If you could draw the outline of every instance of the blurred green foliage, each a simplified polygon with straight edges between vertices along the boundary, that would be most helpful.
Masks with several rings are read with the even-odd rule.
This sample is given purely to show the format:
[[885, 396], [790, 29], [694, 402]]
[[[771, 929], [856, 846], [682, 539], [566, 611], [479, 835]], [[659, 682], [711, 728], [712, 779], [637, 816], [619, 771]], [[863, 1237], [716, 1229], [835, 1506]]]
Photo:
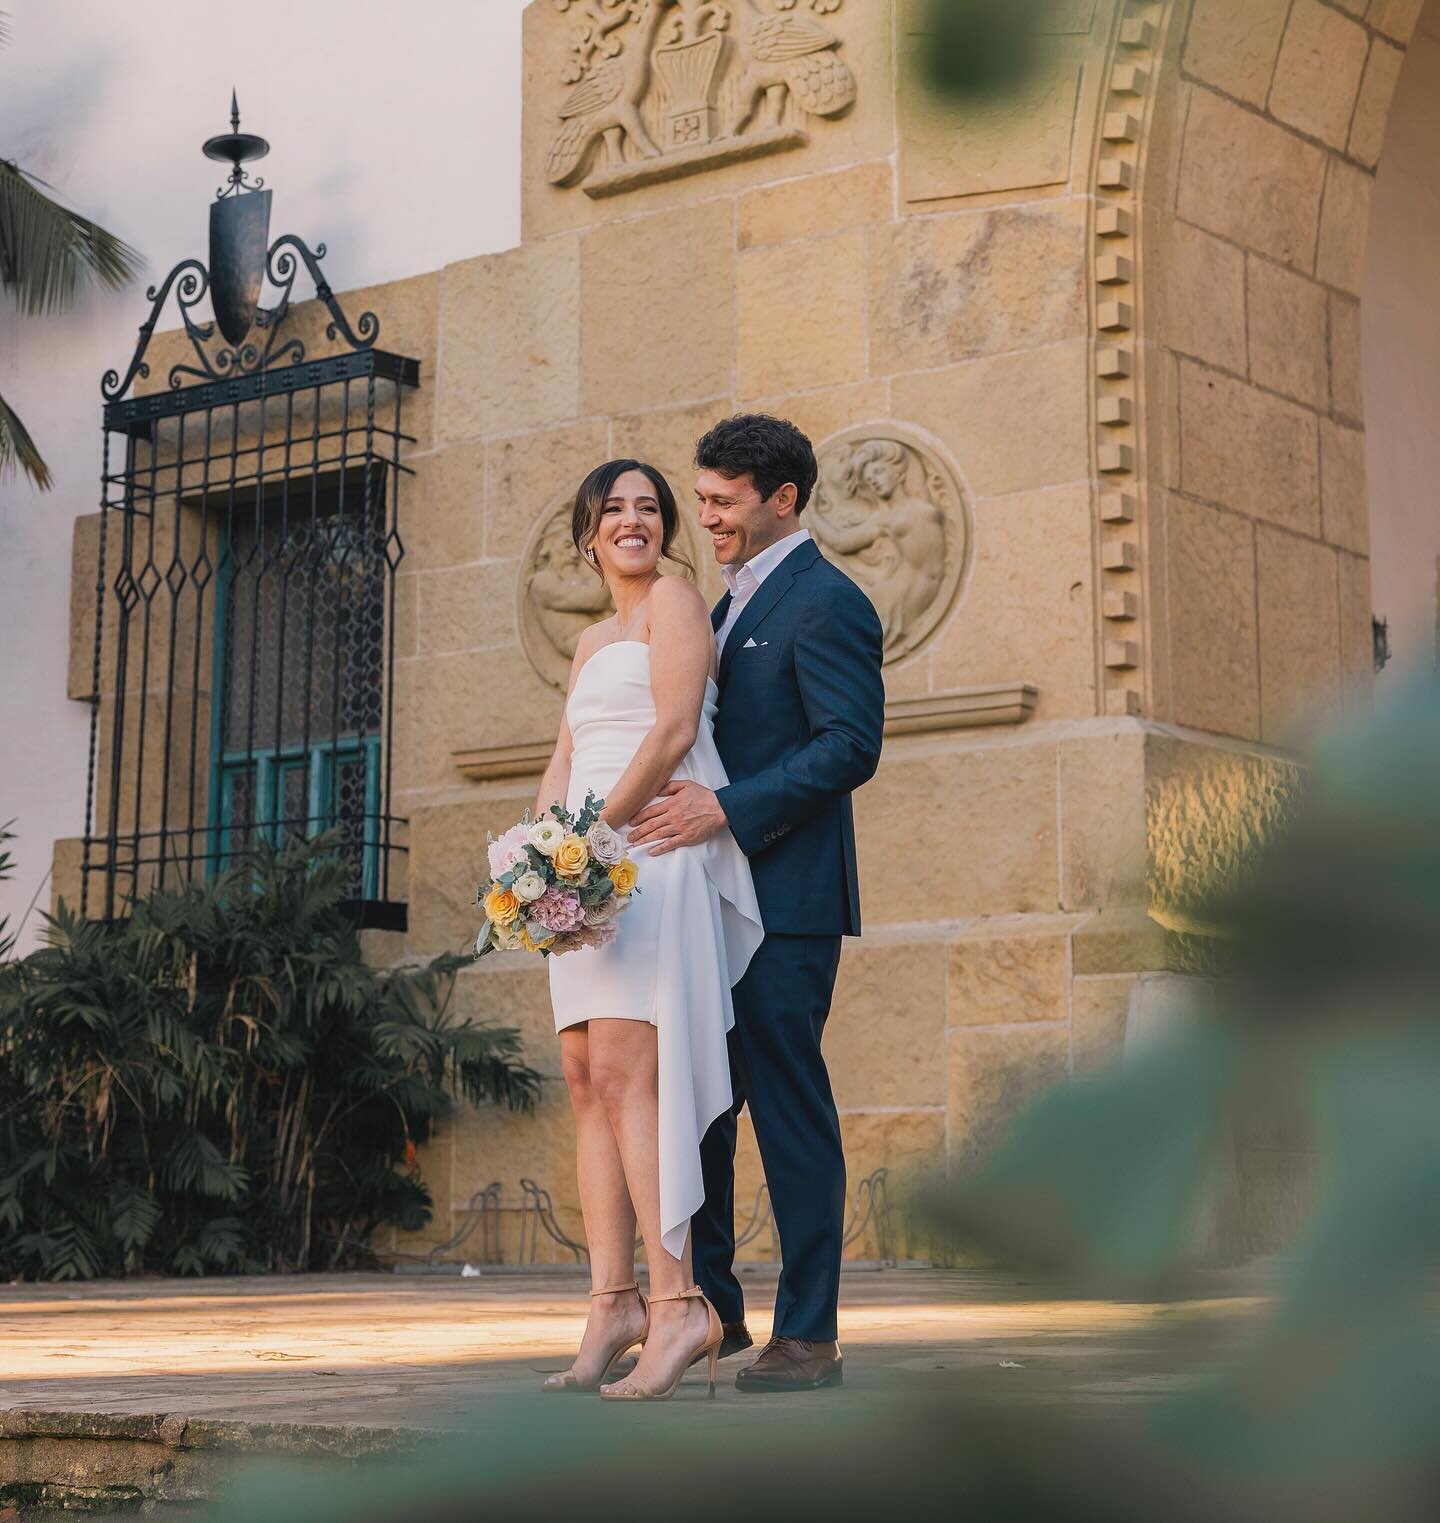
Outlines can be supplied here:
[[384, 1223], [415, 1230], [430, 1216], [430, 1198], [415, 1166], [414, 1149], [452, 1107], [452, 1096], [529, 1108], [540, 1079], [524, 1062], [515, 1030], [456, 1019], [449, 1005], [455, 972], [470, 959], [444, 956], [423, 967], [377, 970], [364, 963], [358, 934], [339, 906], [349, 891], [351, 866], [336, 856], [334, 835], [258, 852], [254, 866], [174, 891], [154, 891], [115, 923], [89, 922], [61, 903], [40, 951], [0, 964], [0, 1278], [77, 1279], [128, 1274], [330, 1269], [367, 1263], [369, 1234]]

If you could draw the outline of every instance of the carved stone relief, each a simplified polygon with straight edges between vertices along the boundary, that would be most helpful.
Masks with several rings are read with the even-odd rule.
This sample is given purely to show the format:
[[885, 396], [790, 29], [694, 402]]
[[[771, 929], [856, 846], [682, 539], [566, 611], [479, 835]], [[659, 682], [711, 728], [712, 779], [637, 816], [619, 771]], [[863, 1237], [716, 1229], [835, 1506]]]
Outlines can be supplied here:
[[887, 664], [911, 654], [931, 636], [950, 609], [968, 559], [972, 537], [969, 507], [957, 477], [935, 446], [897, 424], [854, 427], [828, 440], [818, 452], [819, 482], [805, 521], [827, 558], [860, 585], [878, 610], [884, 629]]
[[[518, 622], [522, 645], [534, 669], [550, 684], [564, 691], [580, 635], [587, 626], [615, 612], [605, 584], [575, 548], [571, 532], [573, 496], [567, 494], [551, 503], [541, 515], [522, 558], [518, 592]], [[695, 539], [688, 523], [683, 518], [675, 547], [699, 569]], [[668, 560], [661, 565], [666, 572], [682, 569]]]
[[817, 17], [838, 12], [844, 0], [806, 0], [808, 15], [797, 0], [553, 0], [575, 27], [562, 80], [573, 87], [559, 109], [560, 124], [547, 161], [547, 178], [559, 187], [580, 184], [590, 196], [604, 196], [715, 166], [799, 146], [809, 140], [803, 124], [811, 116], [834, 117], [846, 112], [856, 99], [856, 77], [840, 54], [842, 39]]

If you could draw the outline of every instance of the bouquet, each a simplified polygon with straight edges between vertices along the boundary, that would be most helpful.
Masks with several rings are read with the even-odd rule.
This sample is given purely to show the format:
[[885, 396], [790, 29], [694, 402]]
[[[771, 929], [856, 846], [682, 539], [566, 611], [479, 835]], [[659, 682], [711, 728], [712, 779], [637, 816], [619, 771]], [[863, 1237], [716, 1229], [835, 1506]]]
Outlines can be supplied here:
[[610, 943], [618, 931], [618, 920], [635, 893], [638, 868], [625, 854], [622, 838], [599, 817], [605, 803], [590, 794], [576, 817], [557, 804], [535, 821], [527, 810], [522, 820], [497, 839], [488, 838], [489, 879], [480, 885], [475, 900], [487, 917], [474, 945], [476, 958], [497, 950], [521, 950], [549, 956]]

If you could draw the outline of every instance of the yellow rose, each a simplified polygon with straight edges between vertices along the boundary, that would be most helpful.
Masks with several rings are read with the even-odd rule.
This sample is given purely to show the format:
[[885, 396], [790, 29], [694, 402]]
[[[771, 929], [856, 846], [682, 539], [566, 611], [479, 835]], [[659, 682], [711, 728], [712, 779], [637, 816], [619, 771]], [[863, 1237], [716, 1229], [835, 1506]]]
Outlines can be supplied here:
[[532, 938], [528, 925], [522, 924], [519, 930], [519, 946], [523, 951], [531, 953], [539, 953], [553, 946], [556, 938], [553, 934], [539, 941]]
[[488, 919], [495, 925], [509, 925], [518, 917], [521, 908], [520, 901], [513, 891], [494, 887], [484, 898], [483, 907]]
[[627, 895], [634, 890], [638, 876], [638, 869], [632, 859], [625, 858], [608, 870], [608, 875], [618, 894]]
[[585, 844], [580, 837], [572, 834], [566, 836], [554, 853], [553, 861], [556, 873], [563, 878], [577, 879], [583, 876], [589, 863], [589, 855]]

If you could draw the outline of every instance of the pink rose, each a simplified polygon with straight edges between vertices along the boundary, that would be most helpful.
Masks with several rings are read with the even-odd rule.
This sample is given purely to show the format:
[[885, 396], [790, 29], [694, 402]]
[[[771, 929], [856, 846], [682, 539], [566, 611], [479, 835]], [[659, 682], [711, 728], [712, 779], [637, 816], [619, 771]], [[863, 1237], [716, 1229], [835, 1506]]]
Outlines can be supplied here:
[[583, 924], [584, 914], [579, 895], [574, 890], [552, 887], [537, 901], [529, 907], [526, 917], [558, 935], [567, 934]]
[[528, 838], [528, 827], [517, 824], [488, 846], [488, 858], [491, 877], [496, 880], [513, 869], [527, 862], [526, 846]]

